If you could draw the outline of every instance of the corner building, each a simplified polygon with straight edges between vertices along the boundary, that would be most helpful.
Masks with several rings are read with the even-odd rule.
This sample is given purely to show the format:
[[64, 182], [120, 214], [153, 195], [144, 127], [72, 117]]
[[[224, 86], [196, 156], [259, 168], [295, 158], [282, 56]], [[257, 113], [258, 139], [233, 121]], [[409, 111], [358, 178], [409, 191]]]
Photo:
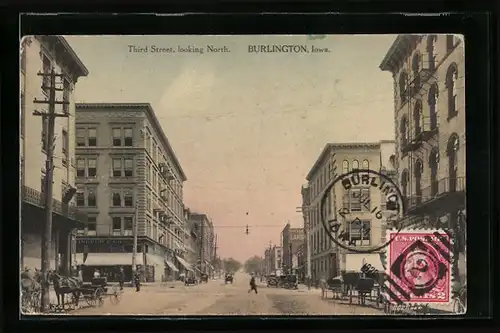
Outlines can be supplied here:
[[465, 282], [465, 230], [466, 212], [465, 208], [466, 177], [465, 128], [465, 88], [464, 47], [462, 41], [455, 35], [399, 35], [389, 49], [380, 66], [381, 70], [391, 72], [394, 82], [394, 111], [396, 127], [396, 167], [401, 188], [407, 199], [407, 214], [405, 224], [428, 228], [445, 228], [453, 230], [455, 235], [455, 248], [453, 270], [454, 278]]
[[32, 269], [41, 268], [41, 242], [45, 221], [45, 211], [44, 192], [48, 139], [48, 122], [43, 120], [41, 116], [34, 116], [33, 111], [48, 112], [48, 104], [35, 104], [32, 100], [48, 100], [49, 89], [41, 86], [49, 86], [48, 78], [37, 75], [38, 71], [49, 75], [53, 67], [58, 74], [63, 74], [63, 78], [57, 78], [58, 86], [64, 90], [56, 93], [56, 100], [68, 102], [64, 105], [56, 105], [55, 110], [57, 114], [67, 113], [68, 117], [56, 117], [55, 124], [53, 186], [53, 207], [52, 242], [50, 250], [50, 268], [58, 270], [62, 274], [67, 275], [71, 274], [74, 230], [86, 221], [86, 217], [76, 208], [74, 195], [75, 179], [75, 108], [74, 97], [78, 79], [87, 76], [89, 72], [65, 39], [60, 36], [27, 36], [21, 40], [20, 75], [20, 174], [21, 218], [20, 239], [21, 243], [20, 266]]
[[76, 104], [76, 182], [78, 189], [76, 196], [76, 204], [88, 214], [88, 225], [78, 231], [77, 243], [78, 263], [85, 263], [84, 279], [88, 279], [94, 268], [98, 268], [110, 281], [114, 281], [119, 266], [123, 266], [128, 280], [131, 278], [134, 226], [137, 222], [138, 240], [136, 263], [145, 281], [158, 281], [176, 278], [183, 271], [189, 269], [184, 257], [187, 251], [184, 241], [189, 238], [189, 232], [186, 227], [183, 199], [183, 184], [187, 179], [173, 150], [156, 117], [150, 104], [146, 103], [129, 104], [125, 103]]
[[[331, 143], [327, 144], [307, 176], [308, 183], [302, 190], [302, 194], [307, 216], [308, 239], [311, 243], [311, 272], [313, 281], [317, 282], [322, 277], [335, 277], [346, 271], [359, 271], [364, 263], [368, 263], [378, 269], [383, 270], [379, 253], [354, 253], [338, 246], [333, 242], [323, 226], [320, 216], [321, 200], [329, 184], [338, 176], [356, 169], [369, 169], [390, 174], [394, 164], [394, 141], [382, 141], [370, 143]], [[327, 199], [324, 207], [327, 220], [338, 219], [342, 224], [341, 229], [346, 231], [349, 238], [344, 243], [353, 242], [357, 248], [371, 248], [379, 246], [385, 242], [385, 223], [383, 219], [376, 219], [370, 211], [377, 205], [383, 210], [385, 206], [385, 199], [380, 192], [368, 186], [359, 185], [347, 191], [340, 186], [334, 186], [327, 195]], [[348, 220], [340, 219], [337, 212], [342, 208], [350, 209]], [[362, 204], [360, 199], [370, 197], [369, 208]], [[362, 221], [361, 225], [351, 223], [356, 217]]]

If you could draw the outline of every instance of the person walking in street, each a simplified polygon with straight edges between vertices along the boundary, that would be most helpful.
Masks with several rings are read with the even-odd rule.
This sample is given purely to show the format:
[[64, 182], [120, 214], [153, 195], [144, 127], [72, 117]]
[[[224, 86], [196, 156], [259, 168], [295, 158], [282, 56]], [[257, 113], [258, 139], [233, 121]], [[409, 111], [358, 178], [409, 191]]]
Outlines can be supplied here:
[[118, 276], [120, 288], [120, 290], [123, 290], [125, 277], [124, 270], [122, 266], [121, 265], [119, 271]]
[[256, 294], [258, 293], [256, 284], [255, 280], [255, 276], [253, 272], [251, 275], [250, 284], [249, 282], [250, 288], [248, 292], [249, 294], [251, 291], [255, 291], [255, 295]]
[[134, 281], [136, 289], [136, 292], [139, 292], [140, 290], [140, 277], [139, 272], [136, 272], [134, 276]]

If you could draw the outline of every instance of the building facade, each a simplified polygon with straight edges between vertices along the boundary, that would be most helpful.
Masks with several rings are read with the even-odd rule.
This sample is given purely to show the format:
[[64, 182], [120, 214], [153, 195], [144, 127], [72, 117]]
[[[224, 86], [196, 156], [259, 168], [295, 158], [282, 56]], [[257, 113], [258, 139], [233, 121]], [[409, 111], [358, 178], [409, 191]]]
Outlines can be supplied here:
[[184, 243], [189, 238], [190, 234], [185, 225], [183, 197], [183, 184], [187, 179], [175, 154], [155, 115], [151, 105], [147, 103], [127, 104], [123, 103], [76, 104], [76, 184], [78, 189], [76, 195], [77, 206], [88, 214], [88, 223], [85, 228], [78, 229], [77, 252], [81, 254], [76, 261], [92, 267], [97, 267], [110, 279], [114, 279], [118, 266], [123, 266], [128, 277], [132, 273], [133, 233], [137, 230], [138, 243], [135, 261], [142, 272], [143, 279], [147, 281], [158, 281], [176, 277], [177, 273], [188, 270], [189, 266], [183, 258], [187, 251]]
[[215, 258], [215, 236], [213, 224], [212, 222], [206, 214], [193, 212], [189, 214], [189, 219], [193, 226], [199, 236], [197, 246], [198, 253], [195, 267], [197, 271], [208, 275], [211, 277], [214, 273], [214, 269], [213, 262]]
[[[283, 256], [283, 266], [285, 270], [296, 269], [298, 268], [297, 263], [297, 253], [298, 249], [304, 242], [304, 232], [303, 228], [292, 228], [289, 222], [284, 228], [281, 234], [282, 238]], [[295, 260], [295, 265], [293, 264]]]
[[456, 235], [453, 274], [463, 282], [465, 278], [465, 234], [466, 212], [465, 208], [466, 176], [465, 130], [464, 47], [462, 40], [454, 35], [399, 35], [389, 49], [380, 66], [381, 70], [391, 72], [394, 83], [394, 118], [396, 126], [396, 169], [401, 188], [407, 199], [407, 219], [412, 219], [412, 223], [431, 228], [447, 228], [453, 230]]
[[[30, 36], [22, 39], [21, 46], [20, 73], [20, 175], [21, 197], [21, 218], [20, 233], [21, 245], [20, 266], [32, 269], [41, 267], [41, 241], [45, 218], [44, 202], [45, 168], [47, 145], [53, 143], [54, 147], [53, 192], [53, 226], [50, 268], [57, 269], [63, 274], [67, 275], [71, 273], [74, 232], [79, 223], [85, 222], [85, 215], [80, 213], [75, 206], [74, 190], [75, 186], [75, 113], [74, 94], [78, 78], [88, 76], [87, 69], [64, 38], [59, 36]], [[52, 68], [63, 77], [56, 80], [64, 90], [56, 93], [56, 100], [69, 103], [64, 105], [56, 105], [55, 112], [59, 114], [67, 114], [67, 117], [57, 117], [55, 123], [55, 138], [52, 142], [48, 137], [47, 121], [40, 116], [33, 115], [33, 111], [48, 112], [48, 104], [35, 104], [32, 100], [48, 100], [50, 82], [47, 77], [38, 76], [38, 72], [49, 74]]]
[[[327, 144], [307, 176], [308, 184], [302, 188], [303, 203], [303, 210], [306, 216], [311, 252], [311, 272], [313, 281], [318, 281], [322, 276], [333, 277], [340, 275], [344, 271], [360, 271], [362, 262], [369, 263], [378, 269], [383, 269], [380, 263], [380, 252], [361, 254], [354, 253], [336, 245], [330, 238], [323, 226], [320, 216], [320, 206], [322, 197], [328, 186], [338, 175], [347, 173], [356, 169], [368, 169], [376, 171], [390, 168], [382, 165], [394, 159], [391, 149], [395, 144], [391, 141], [383, 141], [370, 143], [335, 143]], [[340, 226], [344, 230], [348, 230], [348, 242], [352, 242], [358, 247], [375, 247], [385, 243], [385, 219], [376, 219], [367, 207], [361, 204], [361, 198], [370, 197], [370, 205], [375, 205], [382, 208], [385, 204], [385, 199], [379, 191], [373, 190], [368, 187], [357, 186], [353, 189], [346, 191], [340, 186], [334, 186], [327, 195], [325, 210], [327, 220], [336, 220], [346, 225]], [[349, 220], [339, 219], [338, 211], [345, 208], [350, 211]], [[356, 218], [362, 220], [361, 224], [351, 222]], [[383, 160], [388, 153], [389, 159]], [[342, 167], [338, 171], [337, 163]]]

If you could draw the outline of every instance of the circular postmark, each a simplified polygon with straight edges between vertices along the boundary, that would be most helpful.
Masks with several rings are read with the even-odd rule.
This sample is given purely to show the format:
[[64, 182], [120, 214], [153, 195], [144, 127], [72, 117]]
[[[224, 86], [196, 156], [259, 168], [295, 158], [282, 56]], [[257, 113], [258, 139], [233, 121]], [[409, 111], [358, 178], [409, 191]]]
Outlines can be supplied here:
[[[383, 237], [381, 231], [383, 227], [387, 227], [387, 220], [401, 218], [406, 210], [404, 198], [399, 188], [389, 177], [376, 171], [367, 169], [358, 169], [338, 176], [326, 188], [320, 203], [320, 218], [323, 226], [331, 240], [338, 246], [352, 252], [361, 253], [370, 253], [378, 251], [388, 246], [403, 228], [401, 223], [389, 240], [381, 244], [374, 239], [372, 230], [379, 230], [379, 240]], [[325, 209], [329, 203], [329, 214]], [[382, 202], [387, 206], [382, 208]], [[379, 196], [375, 195], [378, 190]], [[332, 217], [328, 218], [327, 213]]]

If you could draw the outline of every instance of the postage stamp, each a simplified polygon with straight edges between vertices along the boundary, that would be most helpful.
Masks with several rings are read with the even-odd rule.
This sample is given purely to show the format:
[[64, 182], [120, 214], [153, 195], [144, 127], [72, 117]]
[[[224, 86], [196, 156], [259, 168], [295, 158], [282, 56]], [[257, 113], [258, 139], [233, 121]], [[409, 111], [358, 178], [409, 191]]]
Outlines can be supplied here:
[[387, 238], [393, 237], [388, 250], [388, 262], [386, 274], [385, 290], [390, 301], [394, 303], [417, 303], [421, 304], [432, 303], [451, 303], [451, 279], [452, 247], [453, 241], [451, 236], [448, 232], [441, 230], [432, 230], [420, 231], [404, 230], [397, 232], [388, 232]]

